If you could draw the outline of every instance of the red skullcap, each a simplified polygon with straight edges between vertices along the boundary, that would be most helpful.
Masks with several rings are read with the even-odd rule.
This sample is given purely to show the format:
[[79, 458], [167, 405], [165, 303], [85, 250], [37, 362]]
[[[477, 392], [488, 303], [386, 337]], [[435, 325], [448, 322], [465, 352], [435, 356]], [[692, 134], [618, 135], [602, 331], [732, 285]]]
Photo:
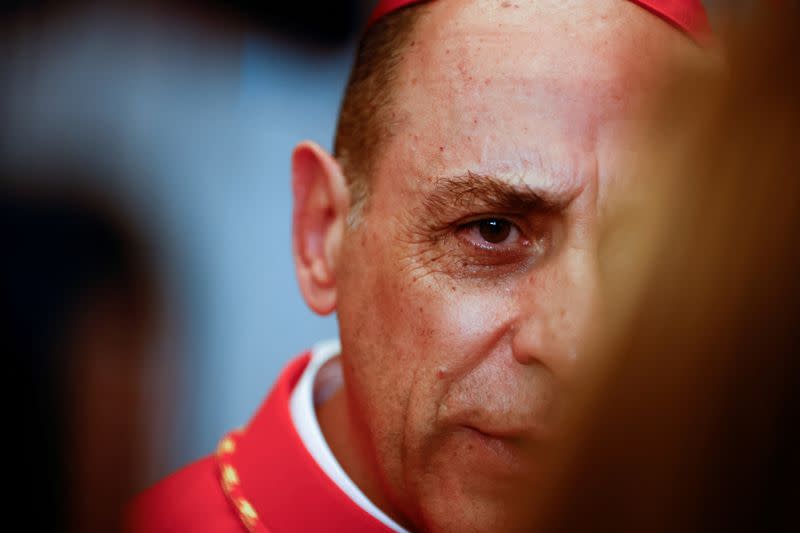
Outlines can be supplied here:
[[[700, 0], [629, 0], [662, 18], [687, 34], [697, 41], [702, 41], [712, 33], [706, 12]], [[429, 0], [381, 0], [369, 19], [368, 26], [384, 16], [405, 6], [423, 2]]]

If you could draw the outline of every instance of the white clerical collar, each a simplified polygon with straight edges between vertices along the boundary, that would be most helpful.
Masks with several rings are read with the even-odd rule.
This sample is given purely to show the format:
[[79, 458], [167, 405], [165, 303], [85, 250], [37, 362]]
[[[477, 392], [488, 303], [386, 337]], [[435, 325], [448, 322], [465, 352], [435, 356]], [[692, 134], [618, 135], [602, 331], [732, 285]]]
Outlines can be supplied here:
[[330, 398], [343, 384], [341, 365], [337, 358], [341, 351], [339, 339], [317, 344], [311, 351], [311, 359], [294, 389], [290, 399], [290, 414], [294, 425], [303, 443], [318, 465], [353, 502], [396, 533], [409, 533], [372, 503], [348, 476], [336, 459], [325, 440], [318, 422], [315, 407]]

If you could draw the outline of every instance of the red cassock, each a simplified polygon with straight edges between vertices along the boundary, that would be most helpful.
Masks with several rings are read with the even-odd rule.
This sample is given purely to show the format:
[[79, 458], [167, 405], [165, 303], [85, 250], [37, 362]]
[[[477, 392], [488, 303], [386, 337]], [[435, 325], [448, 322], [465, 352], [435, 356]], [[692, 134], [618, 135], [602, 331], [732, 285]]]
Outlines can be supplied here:
[[285, 368], [267, 399], [250, 423], [242, 430], [223, 439], [214, 455], [203, 459], [175, 473], [141, 495], [132, 503], [126, 514], [126, 531], [140, 533], [214, 532], [219, 533], [240, 533], [244, 531], [280, 533], [329, 531], [387, 533], [391, 530], [352, 501], [316, 463], [300, 438], [291, 419], [289, 402], [293, 390], [309, 361], [311, 355], [307, 353], [293, 361]]

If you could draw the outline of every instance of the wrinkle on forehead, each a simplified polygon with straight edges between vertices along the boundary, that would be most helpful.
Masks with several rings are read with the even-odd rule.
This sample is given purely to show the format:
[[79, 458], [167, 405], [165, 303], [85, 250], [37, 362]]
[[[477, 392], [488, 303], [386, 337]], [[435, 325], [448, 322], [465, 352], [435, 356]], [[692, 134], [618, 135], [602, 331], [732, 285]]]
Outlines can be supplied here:
[[507, 159], [478, 159], [475, 164], [467, 165], [461, 164], [437, 165], [444, 170], [437, 174], [431, 174], [428, 167], [417, 165], [413, 166], [418, 179], [409, 181], [409, 187], [414, 190], [427, 191], [441, 179], [472, 175], [490, 176], [509, 185], [523, 187], [539, 194], [545, 198], [551, 198], [560, 203], [566, 203], [582, 191], [588, 183], [596, 179], [596, 163], [592, 153], [569, 151], [566, 146], [559, 151], [551, 149], [546, 152], [526, 150], [512, 155]]
[[622, 121], [633, 115], [637, 95], [644, 95], [659, 48], [686, 40], [662, 21], [625, 0], [511, 2], [506, 10], [499, 1], [445, 0], [427, 5], [400, 66], [392, 135], [377, 163], [376, 173], [408, 178], [420, 185], [426, 176], [456, 175], [471, 172], [500, 176], [522, 176], [526, 185], [564, 191], [579, 189], [602, 173], [609, 157], [602, 153]]

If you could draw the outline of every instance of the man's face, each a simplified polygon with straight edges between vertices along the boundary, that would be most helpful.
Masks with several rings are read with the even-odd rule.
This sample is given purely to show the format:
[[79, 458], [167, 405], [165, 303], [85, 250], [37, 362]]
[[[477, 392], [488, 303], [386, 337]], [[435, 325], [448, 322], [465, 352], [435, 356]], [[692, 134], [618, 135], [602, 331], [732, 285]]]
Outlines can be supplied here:
[[533, 480], [552, 429], [597, 300], [596, 230], [616, 183], [617, 161], [624, 152], [621, 131], [636, 95], [641, 93], [657, 51], [683, 38], [664, 23], [634, 5], [620, 0], [517, 2], [449, 0], [428, 4], [416, 27], [393, 88], [396, 96], [394, 133], [377, 156], [368, 206], [360, 223], [345, 234], [337, 276], [337, 294], [348, 402], [383, 488], [393, 505], [420, 528], [435, 530], [502, 530], [511, 518], [507, 498]]

